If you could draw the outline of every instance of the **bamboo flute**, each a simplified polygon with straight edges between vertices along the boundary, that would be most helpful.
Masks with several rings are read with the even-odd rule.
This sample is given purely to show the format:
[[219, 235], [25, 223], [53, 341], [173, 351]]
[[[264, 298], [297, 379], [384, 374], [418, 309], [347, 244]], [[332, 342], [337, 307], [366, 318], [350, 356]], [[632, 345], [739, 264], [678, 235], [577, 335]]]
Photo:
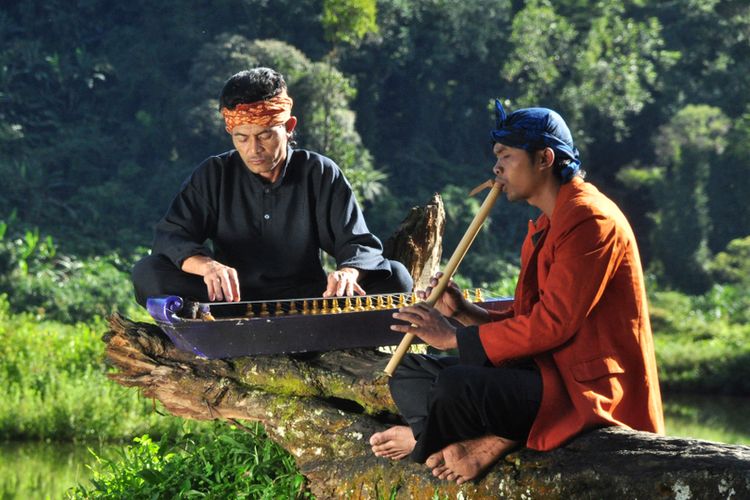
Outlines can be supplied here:
[[[502, 184], [491, 180], [477, 187], [482, 188], [491, 183], [491, 189], [458, 245], [445, 268], [443, 274], [425, 302], [425, 303], [433, 307], [447, 287], [451, 279], [478, 233], [501, 192]], [[407, 332], [384, 370], [388, 376], [392, 376], [414, 339], [415, 335]], [[476, 192], [476, 188], [472, 193]]]

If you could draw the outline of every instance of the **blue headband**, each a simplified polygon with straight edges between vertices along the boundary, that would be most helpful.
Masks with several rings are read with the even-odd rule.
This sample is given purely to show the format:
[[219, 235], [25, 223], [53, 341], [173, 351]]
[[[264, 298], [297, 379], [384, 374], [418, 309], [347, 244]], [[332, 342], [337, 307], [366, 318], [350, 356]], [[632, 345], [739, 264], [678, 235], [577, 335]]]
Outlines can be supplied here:
[[551, 109], [543, 108], [526, 108], [517, 110], [506, 116], [505, 111], [500, 101], [495, 99], [496, 115], [496, 128], [491, 131], [491, 136], [494, 141], [513, 147], [531, 151], [538, 150], [549, 147], [555, 151], [556, 157], [566, 158], [571, 160], [567, 166], [563, 168], [561, 173], [563, 183], [570, 181], [580, 169], [581, 164], [578, 151], [573, 142], [572, 136], [568, 127], [560, 115]]

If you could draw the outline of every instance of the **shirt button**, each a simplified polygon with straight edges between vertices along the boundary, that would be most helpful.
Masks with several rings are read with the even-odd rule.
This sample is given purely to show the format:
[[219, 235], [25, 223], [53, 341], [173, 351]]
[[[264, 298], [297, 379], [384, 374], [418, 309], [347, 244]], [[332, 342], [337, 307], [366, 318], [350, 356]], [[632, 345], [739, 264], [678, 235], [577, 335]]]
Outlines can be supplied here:
[[269, 220], [270, 218], [270, 214], [265, 214], [264, 217], [264, 219]]
[[264, 193], [268, 194], [269, 192], [270, 194], [270, 190], [269, 188], [265, 188], [264, 191]]

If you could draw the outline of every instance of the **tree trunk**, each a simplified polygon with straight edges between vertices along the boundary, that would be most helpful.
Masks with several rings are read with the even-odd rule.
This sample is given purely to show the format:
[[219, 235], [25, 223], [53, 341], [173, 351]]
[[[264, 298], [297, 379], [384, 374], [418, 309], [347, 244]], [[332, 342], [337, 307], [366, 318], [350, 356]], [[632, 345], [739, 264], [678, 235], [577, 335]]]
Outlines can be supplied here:
[[425, 467], [405, 461], [393, 462], [372, 456], [367, 441], [370, 435], [399, 421], [382, 371], [390, 355], [372, 350], [326, 352], [308, 360], [287, 356], [263, 356], [211, 361], [177, 350], [155, 325], [135, 323], [114, 315], [106, 338], [108, 358], [120, 371], [109, 376], [122, 385], [140, 388], [146, 396], [158, 399], [174, 415], [192, 419], [261, 420], [271, 438], [294, 455], [300, 471], [308, 478], [311, 491], [320, 498], [359, 498], [388, 497], [395, 491], [398, 498], [432, 498], [435, 492], [455, 499], [460, 491], [465, 498], [505, 497], [510, 498], [750, 498], [750, 447], [666, 437], [614, 428], [594, 430], [551, 452], [537, 452], [525, 449], [507, 455], [480, 481], [460, 486], [435, 479]]
[[416, 290], [423, 290], [427, 288], [431, 276], [438, 270], [442, 252], [442, 237], [444, 232], [445, 216], [444, 207], [440, 195], [436, 193], [427, 205], [414, 207], [395, 232], [384, 244], [384, 255], [389, 258], [397, 260], [404, 263], [414, 280], [414, 286]]

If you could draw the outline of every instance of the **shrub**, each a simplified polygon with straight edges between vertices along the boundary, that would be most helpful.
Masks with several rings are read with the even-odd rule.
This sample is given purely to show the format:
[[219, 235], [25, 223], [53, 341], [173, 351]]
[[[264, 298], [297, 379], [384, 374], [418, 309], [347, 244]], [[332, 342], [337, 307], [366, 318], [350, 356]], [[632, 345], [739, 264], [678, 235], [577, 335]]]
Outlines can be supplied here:
[[651, 316], [661, 383], [665, 389], [674, 391], [740, 395], [747, 394], [750, 389], [750, 325], [748, 321], [748, 297], [743, 286], [715, 285], [705, 294], [692, 296], [673, 291], [664, 291], [652, 286], [650, 293]]
[[130, 261], [116, 254], [83, 259], [59, 254], [51, 237], [42, 238], [37, 230], [27, 231], [21, 236], [15, 238], [3, 237], [4, 229], [0, 234], [0, 293], [7, 293], [12, 311], [17, 312], [31, 312], [39, 317], [69, 323], [88, 322], [97, 317], [104, 317], [117, 310], [125, 312], [133, 309], [135, 304], [127, 270], [131, 267]]
[[119, 460], [99, 459], [100, 466], [93, 470], [92, 487], [79, 485], [69, 493], [69, 498], [183, 498], [187, 497], [272, 499], [279, 498], [310, 498], [305, 489], [305, 477], [296, 471], [293, 457], [267, 438], [260, 423], [248, 427], [227, 429], [224, 424], [215, 424], [213, 428], [202, 434], [188, 434], [173, 445], [164, 441], [156, 443], [147, 435], [135, 439], [134, 444], [123, 451]]
[[741, 283], [750, 284], [750, 236], [733, 240], [729, 242], [725, 251], [718, 253], [709, 265], [709, 269], [711, 272], [715, 281], [726, 283]]
[[12, 314], [6, 297], [0, 294], [0, 440], [41, 439], [64, 441], [122, 440], [146, 432], [153, 434], [176, 434], [183, 426], [181, 419], [161, 416], [154, 409], [154, 402], [144, 398], [136, 391], [122, 387], [106, 379], [107, 368], [104, 361], [104, 345], [100, 338], [106, 327], [102, 319], [87, 324], [70, 325], [39, 319], [28, 313]]

